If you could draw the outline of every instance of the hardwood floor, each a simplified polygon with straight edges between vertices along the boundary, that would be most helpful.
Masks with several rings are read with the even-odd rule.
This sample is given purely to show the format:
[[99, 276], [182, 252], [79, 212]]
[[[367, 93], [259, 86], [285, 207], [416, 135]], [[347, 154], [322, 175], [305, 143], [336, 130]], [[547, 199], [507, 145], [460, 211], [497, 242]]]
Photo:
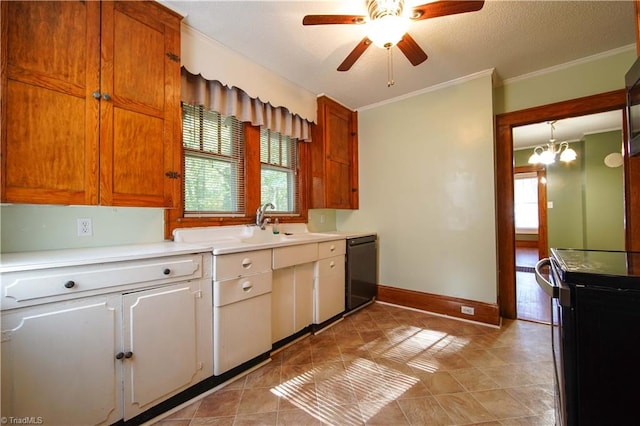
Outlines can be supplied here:
[[516, 250], [516, 295], [517, 317], [519, 319], [545, 323], [550, 323], [551, 319], [551, 302], [549, 297], [540, 288], [537, 283], [533, 272], [533, 268], [538, 260], [538, 251], [534, 248], [524, 248], [518, 247]]

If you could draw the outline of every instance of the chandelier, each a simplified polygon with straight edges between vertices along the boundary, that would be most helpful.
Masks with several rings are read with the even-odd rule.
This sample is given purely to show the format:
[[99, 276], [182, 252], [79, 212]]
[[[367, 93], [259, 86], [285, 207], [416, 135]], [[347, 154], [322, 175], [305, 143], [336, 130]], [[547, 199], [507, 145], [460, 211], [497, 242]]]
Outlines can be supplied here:
[[540, 145], [535, 147], [532, 154], [528, 159], [529, 164], [540, 164], [549, 165], [555, 162], [557, 155], [560, 154], [560, 161], [569, 163], [577, 158], [576, 151], [569, 147], [568, 142], [564, 141], [560, 143], [557, 143], [554, 136], [555, 125], [556, 121], [551, 122], [547, 122], [550, 126], [551, 135], [549, 141], [546, 145]]

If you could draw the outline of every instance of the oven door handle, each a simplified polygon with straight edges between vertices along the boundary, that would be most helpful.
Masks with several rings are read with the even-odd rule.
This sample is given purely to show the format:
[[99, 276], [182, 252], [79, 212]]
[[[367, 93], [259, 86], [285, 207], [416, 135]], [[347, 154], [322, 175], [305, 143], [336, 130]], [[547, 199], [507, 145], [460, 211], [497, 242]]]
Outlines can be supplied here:
[[544, 292], [552, 298], [559, 298], [559, 287], [555, 286], [542, 275], [541, 268], [547, 266], [551, 268], [551, 258], [545, 258], [538, 261], [535, 266], [535, 272], [536, 280], [538, 284]]

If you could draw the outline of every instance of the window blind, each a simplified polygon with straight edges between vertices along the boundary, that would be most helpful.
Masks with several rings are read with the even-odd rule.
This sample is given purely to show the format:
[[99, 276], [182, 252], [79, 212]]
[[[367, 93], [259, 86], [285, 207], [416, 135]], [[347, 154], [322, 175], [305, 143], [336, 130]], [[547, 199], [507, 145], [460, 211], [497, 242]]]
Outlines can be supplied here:
[[298, 167], [298, 159], [297, 140], [277, 132], [274, 132], [262, 127], [260, 135], [261, 186], [261, 204], [272, 203], [275, 207], [275, 212], [280, 213], [295, 214], [299, 213], [299, 188], [297, 183]]
[[245, 215], [244, 199], [244, 137], [242, 123], [233, 117], [226, 117], [214, 111], [207, 110], [202, 107], [183, 103], [183, 141], [185, 162], [184, 169], [184, 200], [185, 216], [228, 215]]

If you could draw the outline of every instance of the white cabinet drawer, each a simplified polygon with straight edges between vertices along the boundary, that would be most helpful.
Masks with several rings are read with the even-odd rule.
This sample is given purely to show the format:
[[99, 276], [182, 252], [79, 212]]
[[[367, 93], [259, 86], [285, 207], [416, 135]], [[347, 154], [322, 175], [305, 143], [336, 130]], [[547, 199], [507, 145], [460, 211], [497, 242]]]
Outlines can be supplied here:
[[343, 255], [333, 257], [319, 260], [316, 265], [316, 276], [324, 276], [337, 273], [344, 275], [345, 267], [345, 259]]
[[342, 255], [346, 253], [346, 239], [339, 239], [341, 240], [336, 240], [318, 243], [318, 258], [321, 259], [334, 256]]
[[213, 287], [213, 303], [214, 307], [218, 307], [248, 299], [264, 294], [272, 292], [272, 271], [259, 274], [222, 281], [215, 281]]
[[213, 268], [214, 272], [214, 280], [219, 281], [269, 271], [271, 268], [271, 249], [252, 251], [214, 256], [214, 264]]
[[316, 261], [318, 258], [318, 243], [314, 243], [310, 244], [296, 245], [291, 246], [279, 247], [273, 249], [273, 269], [278, 269], [290, 266], [312, 262]]
[[147, 285], [155, 281], [162, 284], [199, 278], [203, 275], [201, 255], [186, 255], [134, 261], [116, 262], [8, 273], [2, 275], [2, 294], [1, 301], [3, 309], [7, 309], [64, 299], [82, 297], [103, 292], [114, 291], [119, 287], [137, 284]]

